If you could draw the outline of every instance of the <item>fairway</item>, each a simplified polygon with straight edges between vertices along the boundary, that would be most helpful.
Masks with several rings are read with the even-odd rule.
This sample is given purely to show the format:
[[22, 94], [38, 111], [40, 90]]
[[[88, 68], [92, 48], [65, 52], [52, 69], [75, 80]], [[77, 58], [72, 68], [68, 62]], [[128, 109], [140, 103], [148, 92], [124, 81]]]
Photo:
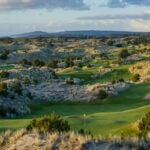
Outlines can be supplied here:
[[94, 69], [83, 70], [73, 71], [67, 71], [62, 73], [58, 73], [57, 75], [64, 78], [64, 77], [68, 77], [79, 78], [83, 80], [84, 81], [80, 84], [88, 84], [103, 83], [110, 82], [114, 79], [117, 79], [122, 78], [126, 80], [127, 81], [129, 81], [131, 76], [131, 74], [128, 70], [129, 65], [124, 65], [126, 66], [117, 67], [113, 67], [114, 71], [110, 72], [112, 73], [105, 74], [107, 75], [100, 77], [94, 78], [93, 79], [91, 75], [93, 74], [97, 74], [99, 73], [99, 69], [98, 68]]
[[[0, 122], [0, 131], [3, 131], [7, 129], [15, 129], [23, 127], [25, 127], [29, 122], [32, 118], [50, 114], [52, 112], [54, 112], [61, 115], [67, 120], [68, 120], [71, 126], [72, 130], [78, 130], [82, 128], [88, 131], [90, 131], [96, 136], [100, 135], [107, 136], [111, 133], [112, 134], [119, 134], [123, 132], [123, 130], [128, 128], [129, 129], [125, 131], [131, 133], [132, 131], [129, 126], [138, 120], [140, 120], [142, 116], [150, 110], [150, 101], [144, 99], [145, 95], [149, 92], [150, 88], [150, 84], [140, 84], [142, 85], [137, 85], [132, 87], [126, 91], [121, 93], [117, 96], [112, 97], [102, 102], [96, 101], [98, 102], [90, 103], [58, 103], [60, 104], [54, 103], [37, 103], [32, 104], [31, 109], [31, 113], [21, 118], [15, 119], [1, 119]], [[84, 114], [86, 114], [86, 117], [84, 118]]]

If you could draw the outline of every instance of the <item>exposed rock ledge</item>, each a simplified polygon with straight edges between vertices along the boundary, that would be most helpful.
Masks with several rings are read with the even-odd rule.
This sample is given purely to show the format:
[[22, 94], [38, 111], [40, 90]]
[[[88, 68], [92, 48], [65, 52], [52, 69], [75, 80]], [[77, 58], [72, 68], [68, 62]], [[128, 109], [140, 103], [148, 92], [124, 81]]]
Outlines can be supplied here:
[[48, 83], [43, 83], [37, 86], [30, 86], [29, 89], [30, 91], [33, 95], [35, 100], [58, 101], [84, 101], [88, 102], [91, 101], [98, 99], [97, 95], [96, 94], [98, 90], [105, 90], [108, 94], [110, 96], [114, 95], [118, 95], [118, 91], [122, 91], [127, 89], [133, 84], [125, 82], [124, 83], [108, 84], [103, 84], [87, 85], [83, 86], [75, 85], [69, 85], [64, 82], [61, 82], [53, 81]]

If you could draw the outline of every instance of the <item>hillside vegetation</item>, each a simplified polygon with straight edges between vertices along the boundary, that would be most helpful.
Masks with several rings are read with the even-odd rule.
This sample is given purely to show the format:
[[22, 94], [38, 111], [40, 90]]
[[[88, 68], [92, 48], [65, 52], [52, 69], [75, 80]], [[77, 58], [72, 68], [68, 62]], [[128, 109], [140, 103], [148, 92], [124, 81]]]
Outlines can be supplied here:
[[[63, 117], [53, 126], [57, 127], [68, 123], [68, 127], [66, 131], [74, 132], [76, 133], [80, 132], [90, 133], [91, 138], [88, 140], [92, 140], [101, 136], [108, 139], [110, 135], [115, 136], [121, 136], [130, 138], [133, 136], [137, 137], [142, 136], [139, 129], [138, 125], [142, 118], [150, 109], [150, 35], [145, 33], [141, 34], [120, 35], [106, 35], [102, 37], [88, 36], [90, 37], [63, 37], [57, 38], [53, 37], [15, 38], [1, 38], [0, 41], [0, 123], [0, 133], [2, 136], [7, 129], [12, 131], [27, 127], [33, 118], [42, 117], [37, 122], [34, 120], [32, 125], [37, 123], [45, 115], [49, 116], [52, 112]], [[38, 134], [28, 133], [21, 135], [22, 141], [26, 138], [33, 140]], [[76, 136], [84, 140], [79, 145], [85, 144], [86, 148], [88, 139], [78, 135], [73, 135], [73, 140]], [[60, 136], [64, 139], [67, 135], [71, 136], [73, 133], [66, 133]], [[41, 131], [47, 129], [49, 124], [46, 123]], [[52, 119], [45, 117], [44, 120], [57, 120], [57, 117]], [[47, 136], [43, 139], [46, 141]], [[52, 136], [56, 136], [55, 132]], [[67, 122], [60, 122], [63, 120]]]

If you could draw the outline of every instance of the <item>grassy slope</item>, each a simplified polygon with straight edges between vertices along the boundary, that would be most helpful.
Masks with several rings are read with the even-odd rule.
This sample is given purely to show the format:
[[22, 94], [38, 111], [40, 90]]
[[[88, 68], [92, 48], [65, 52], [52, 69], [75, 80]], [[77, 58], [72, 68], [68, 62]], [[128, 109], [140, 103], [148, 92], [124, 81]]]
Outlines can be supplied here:
[[101, 77], [99, 77], [95, 79], [91, 77], [91, 74], [96, 74], [100, 71], [99, 70], [98, 68], [92, 68], [85, 70], [72, 71], [68, 72], [59, 73], [58, 76], [63, 77], [70, 77], [79, 78], [84, 80], [83, 84], [94, 84], [98, 82], [103, 83], [107, 82], [111, 82], [113, 79], [117, 79], [122, 78], [127, 81], [130, 80], [131, 76], [131, 74], [128, 70], [129, 65], [123, 65], [125, 66], [113, 67], [114, 71], [105, 75]]
[[[107, 100], [107, 102], [99, 102], [88, 104], [89, 103], [85, 104], [80, 103], [72, 104], [68, 103], [64, 104], [57, 104], [45, 103], [33, 104], [32, 106], [32, 110], [31, 114], [25, 116], [21, 119], [0, 119], [0, 131], [4, 130], [5, 129], [14, 129], [26, 126], [30, 120], [32, 118], [51, 113], [51, 112], [55, 112], [64, 116], [64, 118], [68, 120], [71, 125], [72, 129], [77, 129], [84, 128], [87, 130], [89, 130], [97, 136], [97, 135], [101, 134], [105, 136], [109, 134], [110, 133], [120, 133], [128, 126], [132, 123], [138, 120], [149, 110], [150, 110], [150, 101], [148, 100], [144, 100], [144, 96], [148, 93], [150, 89], [150, 85], [146, 84], [144, 85], [139, 85], [135, 86], [124, 92], [121, 92], [119, 96], [115, 97], [112, 97]], [[87, 115], [84, 123], [83, 114], [87, 114]]]

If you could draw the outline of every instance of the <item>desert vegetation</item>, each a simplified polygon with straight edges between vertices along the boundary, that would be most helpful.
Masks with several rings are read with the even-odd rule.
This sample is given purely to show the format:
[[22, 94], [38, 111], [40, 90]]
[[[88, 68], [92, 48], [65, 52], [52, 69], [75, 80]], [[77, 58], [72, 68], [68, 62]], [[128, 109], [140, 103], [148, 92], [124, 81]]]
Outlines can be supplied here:
[[148, 33], [138, 33], [136, 34], [118, 35], [113, 35], [98, 37], [92, 36], [86, 37], [82, 36], [76, 37], [48, 37], [44, 38], [40, 37], [28, 38], [1, 38], [0, 41], [0, 129], [0, 146], [12, 149], [16, 146], [23, 142], [30, 148], [34, 145], [35, 149], [86, 149], [90, 148], [97, 149], [113, 148], [115, 149], [124, 147], [126, 149], [147, 149], [149, 146], [149, 133], [150, 123], [149, 125], [150, 93], [150, 37]]

